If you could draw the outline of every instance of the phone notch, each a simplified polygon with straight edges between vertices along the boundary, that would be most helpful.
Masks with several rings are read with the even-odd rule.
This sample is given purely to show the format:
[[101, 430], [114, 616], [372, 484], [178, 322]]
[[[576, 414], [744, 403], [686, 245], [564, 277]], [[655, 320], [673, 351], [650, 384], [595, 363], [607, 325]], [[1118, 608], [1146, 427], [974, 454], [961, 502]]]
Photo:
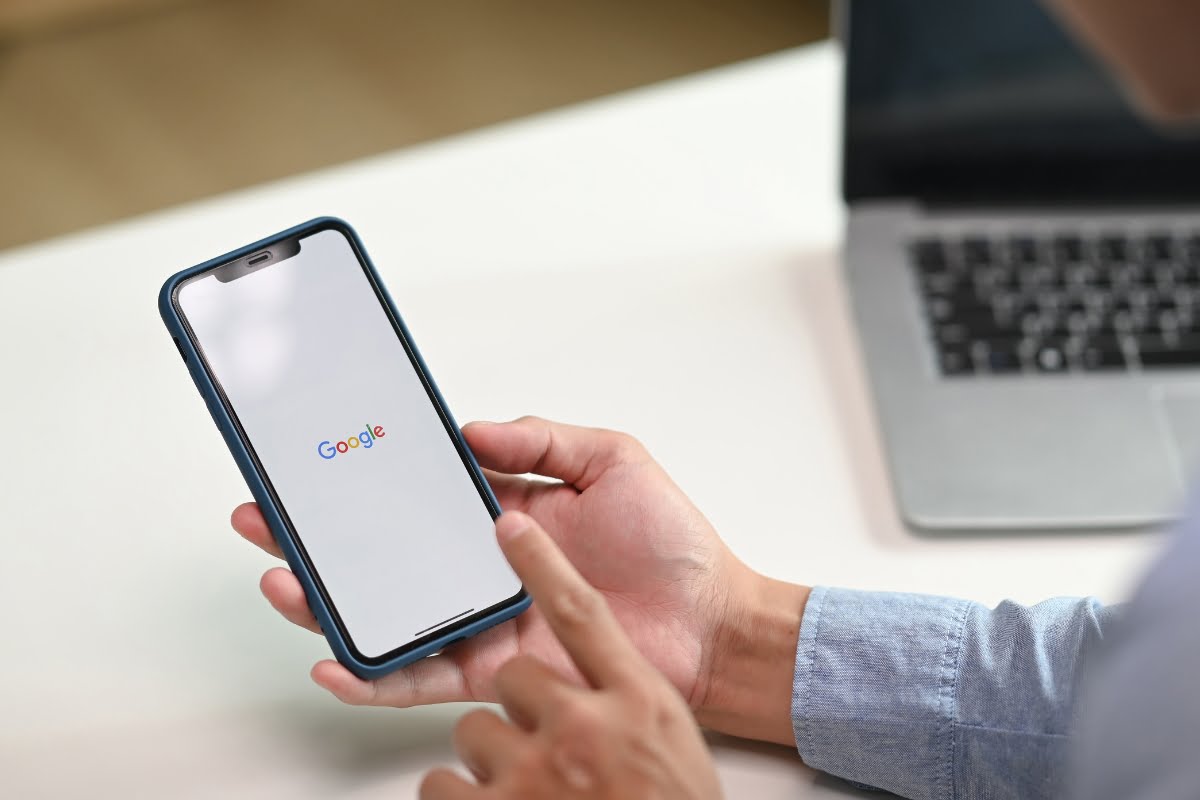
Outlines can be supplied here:
[[214, 274], [219, 282], [226, 283], [236, 280], [271, 265], [277, 264], [298, 254], [301, 248], [299, 237], [293, 237], [249, 254], [222, 266], [215, 270]]

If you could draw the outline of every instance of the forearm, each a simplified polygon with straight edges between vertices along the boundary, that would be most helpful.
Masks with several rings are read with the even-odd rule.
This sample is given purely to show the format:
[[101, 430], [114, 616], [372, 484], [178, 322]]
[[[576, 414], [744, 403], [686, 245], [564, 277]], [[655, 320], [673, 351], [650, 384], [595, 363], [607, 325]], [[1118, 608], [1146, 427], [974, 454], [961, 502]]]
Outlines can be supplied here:
[[794, 746], [789, 700], [792, 690], [796, 645], [810, 588], [767, 578], [748, 571], [738, 579], [741, 586], [735, 591], [713, 637], [712, 656], [706, 688], [696, 707], [696, 718], [703, 726], [730, 735]]
[[1075, 692], [1089, 654], [1103, 636], [1116, 612], [1091, 600], [1058, 599], [1027, 608], [1007, 601], [994, 609], [966, 601], [940, 597], [803, 587], [746, 572], [740, 578], [714, 635], [708, 681], [695, 709], [700, 724], [730, 735], [796, 746], [805, 763], [823, 771], [911, 798], [938, 800], [975, 796], [1033, 798], [1053, 797], [1061, 784]]

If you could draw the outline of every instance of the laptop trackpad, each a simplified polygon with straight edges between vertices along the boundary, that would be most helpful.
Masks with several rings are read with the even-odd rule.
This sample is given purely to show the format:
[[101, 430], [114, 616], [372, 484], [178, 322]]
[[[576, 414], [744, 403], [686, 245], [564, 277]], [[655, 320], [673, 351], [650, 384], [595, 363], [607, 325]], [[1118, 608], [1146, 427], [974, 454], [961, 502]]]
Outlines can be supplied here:
[[1158, 386], [1156, 391], [1165, 414], [1168, 435], [1183, 479], [1190, 485], [1200, 479], [1200, 386], [1192, 387], [1168, 387]]

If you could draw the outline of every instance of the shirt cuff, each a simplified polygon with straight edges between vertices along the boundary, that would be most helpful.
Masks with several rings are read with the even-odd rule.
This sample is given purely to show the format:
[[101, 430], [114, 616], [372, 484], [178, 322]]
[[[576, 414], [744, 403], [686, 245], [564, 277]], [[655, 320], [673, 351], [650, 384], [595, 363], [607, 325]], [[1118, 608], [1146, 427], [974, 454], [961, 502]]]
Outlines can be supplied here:
[[952, 798], [955, 688], [964, 623], [970, 604], [966, 601], [924, 595], [867, 592], [815, 586], [808, 599], [800, 629], [793, 683], [792, 718], [798, 752], [808, 766], [856, 782], [918, 800], [941, 800]]

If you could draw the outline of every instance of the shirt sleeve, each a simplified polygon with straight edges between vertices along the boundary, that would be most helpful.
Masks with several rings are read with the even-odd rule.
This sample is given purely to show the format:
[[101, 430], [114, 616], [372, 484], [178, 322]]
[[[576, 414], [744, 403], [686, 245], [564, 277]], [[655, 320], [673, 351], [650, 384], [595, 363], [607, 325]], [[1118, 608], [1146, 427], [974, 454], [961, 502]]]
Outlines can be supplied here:
[[798, 752], [808, 765], [859, 784], [886, 790], [912, 800], [945, 800], [982, 797], [1033, 800], [1062, 796], [1069, 748], [1066, 740], [1081, 670], [1088, 651], [1101, 641], [1118, 610], [1091, 599], [1056, 599], [1028, 607], [1007, 601], [992, 609], [963, 600], [912, 594], [865, 592], [817, 586], [810, 595], [801, 626], [794, 674], [792, 716]]

